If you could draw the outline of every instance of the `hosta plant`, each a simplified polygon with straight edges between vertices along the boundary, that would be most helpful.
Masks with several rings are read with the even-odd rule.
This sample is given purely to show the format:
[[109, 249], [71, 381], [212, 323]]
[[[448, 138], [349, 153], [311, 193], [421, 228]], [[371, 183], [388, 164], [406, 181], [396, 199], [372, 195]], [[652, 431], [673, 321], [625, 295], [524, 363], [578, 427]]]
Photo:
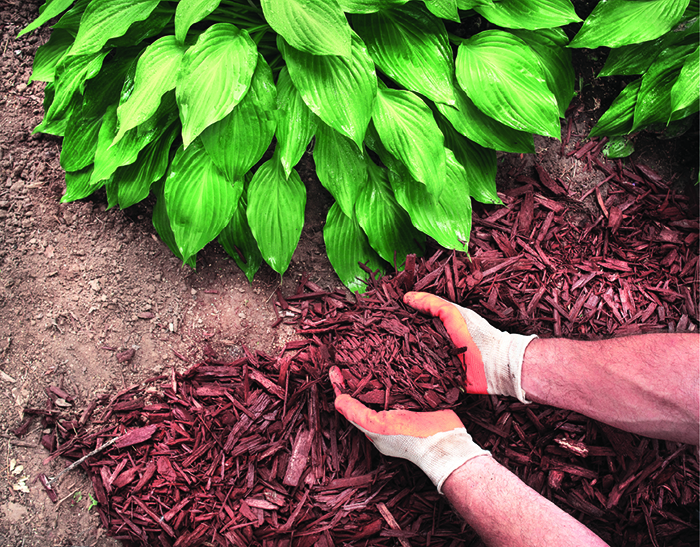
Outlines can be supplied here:
[[38, 49], [31, 80], [46, 82], [45, 116], [37, 131], [64, 136], [60, 161], [67, 173], [64, 202], [81, 199], [104, 186], [110, 206], [128, 207], [153, 194], [158, 197], [153, 211], [153, 225], [172, 251], [186, 263], [194, 266], [197, 253], [215, 237], [251, 279], [264, 260], [281, 275], [288, 267], [304, 224], [305, 188], [295, 167], [312, 142], [316, 174], [335, 200], [323, 229], [327, 253], [341, 280], [350, 288], [362, 290], [360, 261], [373, 269], [403, 264], [408, 253], [420, 253], [427, 234], [447, 248], [465, 249], [471, 226], [471, 199], [498, 204], [495, 188], [496, 151], [533, 152], [533, 133], [559, 138], [560, 120], [573, 94], [573, 76], [566, 36], [559, 26], [579, 21], [569, 0], [136, 0], [48, 0], [24, 34], [58, 16], [49, 41]]
[[[592, 130], [591, 136], [620, 136], [651, 127], [664, 127], [672, 122], [685, 119], [697, 113], [700, 105], [700, 66], [698, 12], [698, 0], [608, 0], [597, 5], [571, 43], [571, 47], [596, 48], [603, 45], [612, 48], [599, 76], [642, 76], [628, 84]], [[625, 155], [631, 148], [627, 148], [617, 155]]]

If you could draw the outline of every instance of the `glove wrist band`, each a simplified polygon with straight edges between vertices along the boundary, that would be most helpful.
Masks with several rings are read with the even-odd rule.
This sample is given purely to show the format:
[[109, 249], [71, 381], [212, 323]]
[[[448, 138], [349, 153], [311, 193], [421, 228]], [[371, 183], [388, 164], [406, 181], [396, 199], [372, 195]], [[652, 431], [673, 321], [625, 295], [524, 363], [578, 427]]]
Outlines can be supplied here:
[[498, 340], [497, 346], [492, 356], [493, 360], [485, 363], [485, 371], [488, 393], [494, 395], [506, 395], [515, 397], [525, 404], [532, 402], [526, 399], [526, 395], [522, 388], [522, 367], [525, 351], [529, 343], [538, 336], [534, 335], [526, 336], [515, 334], [508, 334]]

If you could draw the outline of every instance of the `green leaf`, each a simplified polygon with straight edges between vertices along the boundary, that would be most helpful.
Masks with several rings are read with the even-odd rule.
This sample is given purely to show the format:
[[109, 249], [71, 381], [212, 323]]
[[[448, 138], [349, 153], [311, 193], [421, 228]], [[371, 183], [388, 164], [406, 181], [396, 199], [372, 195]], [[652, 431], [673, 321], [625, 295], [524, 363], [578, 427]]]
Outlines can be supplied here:
[[295, 49], [278, 37], [278, 43], [286, 62], [292, 80], [309, 109], [331, 127], [350, 138], [361, 147], [370, 118], [377, 91], [377, 80], [373, 62], [360, 38], [353, 32], [351, 53], [348, 57], [311, 55]]
[[674, 114], [668, 124], [658, 136], [659, 140], [666, 140], [676, 138], [681, 136], [688, 132], [693, 126], [696, 120], [696, 116], [690, 115], [697, 112], [699, 106], [695, 105], [694, 111], [687, 109], [674, 113]]
[[138, 46], [143, 50], [144, 44], [141, 43], [150, 38], [162, 36], [162, 31], [173, 20], [173, 12], [167, 2], [161, 2], [151, 13], [147, 19], [142, 21], [137, 21], [132, 24], [124, 35], [110, 39], [104, 47], [116, 49], [120, 48]]
[[666, 36], [656, 40], [614, 48], [610, 52], [607, 58], [604, 66], [598, 77], [618, 75], [640, 75], [646, 72], [662, 49], [666, 41]]
[[409, 214], [398, 204], [389, 184], [387, 170], [378, 166], [368, 159], [367, 161], [369, 174], [368, 181], [362, 190], [356, 205], [356, 214], [358, 222], [367, 236], [371, 246], [385, 260], [401, 269], [405, 262], [406, 256], [411, 253], [422, 254], [422, 243], [425, 237], [413, 227]]
[[694, 105], [696, 108], [700, 99], [700, 52], [698, 47], [691, 53], [685, 58], [679, 77], [673, 85], [671, 92], [671, 109], [672, 113]]
[[360, 14], [373, 13], [396, 6], [402, 5], [408, 2], [408, 0], [339, 0], [339, 4], [345, 13], [351, 13]]
[[85, 82], [82, 104], [83, 116], [87, 118], [104, 116], [108, 106], [114, 104], [121, 93], [127, 79], [135, 69], [136, 63], [141, 49], [133, 48], [121, 48], [113, 53], [97, 75], [93, 78]]
[[561, 26], [582, 21], [577, 15], [572, 4], [569, 0], [507, 0], [473, 7], [475, 10], [493, 24], [506, 28], [534, 30]]
[[176, 6], [174, 26], [175, 24], [175, 35], [177, 40], [180, 44], [184, 44], [188, 31], [192, 25], [201, 21], [218, 8], [221, 0], [180, 0]]
[[459, 19], [457, 0], [423, 0], [426, 6], [431, 13], [437, 17], [450, 20], [455, 22], [460, 23], [460, 17]]
[[229, 224], [225, 227], [219, 235], [218, 240], [226, 252], [230, 255], [245, 274], [251, 284], [254, 276], [259, 269], [263, 261], [262, 256], [249, 226], [246, 214], [247, 204], [246, 192], [244, 191], [239, 200], [238, 205]]
[[575, 76], [572, 60], [571, 51], [559, 45], [562, 35], [565, 42], [567, 40], [566, 35], [559, 29], [545, 29], [540, 31], [517, 30], [512, 33], [522, 39], [532, 50], [537, 56], [544, 70], [545, 79], [548, 87], [555, 96], [559, 109], [559, 115], [563, 118], [574, 94]]
[[132, 49], [126, 49], [118, 52], [103, 67], [97, 76], [85, 82], [85, 88], [82, 98], [78, 92], [73, 96], [76, 104], [71, 110], [70, 118], [66, 126], [60, 161], [63, 168], [67, 171], [77, 171], [93, 163], [99, 139], [99, 134], [105, 113], [119, 94], [127, 71], [135, 59], [138, 52]]
[[603, 155], [609, 159], [613, 159], [627, 157], [634, 152], [634, 144], [632, 140], [622, 136], [614, 137], [607, 143], [603, 149]]
[[356, 31], [365, 42], [370, 55], [381, 71], [404, 87], [421, 94], [434, 101], [454, 104], [455, 99], [453, 92], [454, 66], [452, 49], [443, 23], [418, 2], [412, 2], [399, 8], [383, 11], [375, 14], [353, 16], [353, 23]]
[[44, 97], [42, 103], [43, 108], [45, 112], [49, 109], [54, 99], [55, 95], [55, 87], [54, 82], [48, 82], [44, 90]]
[[281, 275], [287, 270], [299, 240], [304, 222], [304, 213], [306, 201], [306, 190], [298, 174], [294, 169], [288, 177], [276, 155], [258, 169], [250, 183], [248, 190], [248, 198], [247, 219], [263, 258], [273, 269]]
[[438, 120], [438, 124], [445, 135], [445, 145], [454, 155], [456, 159], [464, 169], [469, 183], [469, 190], [471, 197], [483, 203], [503, 205], [498, 195], [495, 181], [497, 169], [497, 157], [494, 150], [482, 147], [459, 134], [444, 121]]
[[78, 32], [82, 16], [91, 0], [77, 0], [73, 6], [53, 25], [52, 29], [62, 29], [68, 31], [75, 37]]
[[598, 3], [591, 14], [587, 17], [579, 31], [570, 43], [570, 47], [595, 49], [600, 46], [617, 47], [656, 39], [671, 30], [680, 20], [690, 0], [606, 0]]
[[430, 109], [419, 97], [409, 91], [379, 88], [373, 118], [374, 124], [383, 144], [389, 152], [403, 163], [415, 179], [425, 184], [430, 194], [439, 195], [445, 175], [444, 137], [437, 125]]
[[112, 208], [118, 206], [118, 183], [114, 182], [114, 177], [112, 177], [104, 184], [107, 201], [107, 210]]
[[346, 137], [321, 122], [316, 133], [316, 141], [313, 153], [317, 176], [322, 184], [332, 195], [345, 215], [354, 219], [354, 209], [357, 198], [368, 177], [366, 161], [364, 156], [353, 142]]
[[643, 80], [639, 79], [632, 82], [626, 86], [590, 132], [589, 137], [610, 136], [615, 136], [628, 134], [632, 131], [634, 111], [642, 81]]
[[516, 130], [483, 113], [455, 82], [454, 90], [456, 101], [454, 106], [441, 103], [435, 103], [436, 108], [451, 124], [456, 131], [482, 146], [496, 150], [514, 153], [534, 153], [534, 142], [532, 133]]
[[91, 494], [88, 494], [88, 499], [89, 503], [87, 509], [88, 512], [94, 507], [98, 505], [100, 503], [95, 499], [93, 498]]
[[205, 148], [216, 165], [232, 183], [243, 179], [244, 175], [260, 160], [272, 141], [276, 125], [277, 92], [273, 82], [272, 71], [263, 57], [259, 54], [259, 60], [249, 90], [241, 101], [228, 116], [205, 129], [201, 136]]
[[66, 172], [65, 176], [66, 184], [66, 190], [61, 199], [61, 203], [66, 203], [82, 199], [90, 195], [102, 185], [95, 187], [91, 182], [93, 166], [90, 165], [80, 170], [73, 172]]
[[655, 40], [614, 48], [610, 51], [599, 77], [617, 75], [641, 75], [645, 73], [654, 61], [660, 52], [669, 47], [681, 42], [685, 43], [688, 39], [697, 41], [697, 35], [700, 30], [697, 19], [689, 22], [682, 22], [671, 32], [665, 34]]
[[[92, 184], [95, 185], [101, 181], [109, 179], [119, 166], [124, 165], [136, 160], [139, 150], [131, 150], [128, 145], [133, 143], [134, 132], [129, 136], [133, 139], [126, 140], [118, 147], [112, 148], [112, 141], [117, 129], [117, 116], [116, 118], [117, 105], [111, 105], [107, 110], [100, 125], [95, 151], [95, 158], [97, 161], [96, 169], [93, 170], [93, 177]], [[127, 161], [122, 162], [125, 156]]]
[[73, 42], [73, 36], [65, 30], [57, 29], [52, 32], [49, 41], [37, 49], [33, 64], [32, 73], [28, 81], [28, 85], [34, 81], [54, 82], [54, 74], [58, 64], [64, 57], [66, 53], [70, 48]]
[[456, 73], [459, 84], [476, 106], [488, 115], [515, 129], [536, 133], [555, 138], [560, 138], [559, 113], [556, 99], [546, 84], [544, 72], [537, 57], [530, 47], [517, 37], [504, 31], [491, 30], [480, 33], [459, 45], [456, 61]]
[[425, 187], [409, 177], [390, 176], [393, 190], [399, 204], [407, 210], [414, 226], [434, 239], [443, 247], [466, 252], [471, 230], [472, 212], [469, 181], [466, 172], [448, 148], [444, 150], [447, 160], [447, 175], [442, 193], [439, 198], [432, 200]]
[[60, 156], [60, 163], [64, 170], [69, 171], [78, 171], [93, 163], [98, 142], [98, 137], [102, 123], [102, 117], [91, 117], [85, 118], [83, 115], [83, 106], [75, 108], [67, 124]]
[[113, 176], [113, 181], [118, 187], [118, 203], [122, 209], [130, 207], [148, 197], [151, 185], [162, 178], [165, 174], [171, 159], [170, 151], [173, 143], [180, 130], [179, 123], [173, 123], [160, 138], [152, 142], [139, 152], [137, 160], [131, 164], [118, 168]]
[[460, 10], [469, 10], [473, 9], [478, 6], [483, 5], [489, 5], [493, 4], [494, 0], [457, 0], [457, 5]]
[[261, 4], [265, 18], [275, 32], [282, 36], [295, 49], [314, 55], [333, 55], [347, 57], [351, 56], [351, 30], [346, 18], [337, 0], [262, 0]]
[[121, 50], [115, 53], [94, 78], [84, 81], [83, 96], [76, 92], [71, 100], [71, 106], [66, 111], [70, 117], [70, 123], [66, 124], [64, 140], [61, 155], [61, 165], [68, 171], [74, 171], [79, 170], [93, 162], [94, 155], [102, 119], [107, 109], [115, 100], [119, 93], [127, 71], [133, 62], [138, 52], [132, 48]]
[[[63, 117], [57, 119], [49, 120], [45, 115], [41, 123], [34, 129], [34, 133], [44, 133], [59, 136], [63, 136], [65, 133], [67, 122], [73, 110], [80, 107], [82, 100], [80, 94], [76, 94], [72, 99], [70, 104], [63, 113]], [[43, 108], [46, 113], [49, 110], [55, 95], [55, 87], [54, 82], [48, 82], [44, 90]]]
[[276, 132], [277, 145], [276, 150], [285, 172], [285, 176], [289, 176], [293, 168], [300, 160], [316, 131], [318, 118], [309, 109], [294, 85], [285, 66], [279, 73], [277, 85], [278, 93], [277, 99], [280, 116]]
[[672, 114], [671, 97], [671, 91], [681, 71], [686, 57], [696, 49], [695, 44], [672, 46], [661, 52], [643, 77], [635, 109], [633, 130], [639, 129], [654, 123], [667, 123]]
[[110, 178], [119, 167], [128, 165], [137, 160], [139, 152], [151, 142], [159, 137], [177, 118], [173, 93], [166, 95], [157, 112], [154, 116], [139, 126], [132, 129], [116, 144], [112, 144], [117, 130], [116, 105], [112, 105], [104, 116], [102, 125], [99, 132], [97, 148], [95, 152], [95, 169], [93, 173], [93, 183]]
[[114, 143], [119, 142], [126, 132], [151, 118], [156, 112], [165, 93], [175, 88], [178, 70], [186, 48], [180, 45], [174, 36], [165, 36], [147, 47], [139, 59], [136, 68], [133, 89], [126, 101], [120, 103], [117, 112], [119, 127]]
[[249, 37], [247, 32], [238, 30], [235, 26], [223, 22], [212, 26], [201, 34], [196, 44], [188, 49], [182, 59], [177, 79], [176, 95], [183, 126], [183, 140], [185, 148], [207, 127], [227, 116], [240, 101], [248, 90], [257, 62], [258, 55], [255, 44]]
[[[382, 142], [380, 137], [376, 129], [374, 122], [370, 122], [364, 143], [367, 148], [377, 154], [382, 164], [391, 170], [401, 171], [406, 169], [402, 162], [392, 155], [386, 148]], [[365, 161], [368, 161], [367, 156]]]
[[68, 107], [76, 91], [82, 93], [86, 80], [94, 77], [99, 73], [104, 59], [108, 52], [103, 52], [90, 55], [80, 56], [66, 56], [58, 65], [56, 69], [54, 85], [55, 94], [50, 107], [46, 113], [42, 124], [36, 131], [41, 131], [40, 127], [47, 125], [55, 120], [68, 118]]
[[100, 51], [108, 40], [125, 34], [133, 22], [146, 20], [161, 0], [111, 0], [107, 3], [103, 0], [92, 0], [85, 10], [81, 20], [80, 27], [74, 43], [69, 53], [70, 56], [87, 55]]
[[40, 9], [40, 15], [35, 20], [22, 30], [21, 30], [17, 36], [18, 38], [38, 28], [64, 11], [72, 5], [74, 0], [47, 0], [44, 5]]
[[381, 259], [370, 245], [367, 237], [356, 220], [345, 215], [336, 201], [329, 210], [323, 232], [328, 258], [341, 281], [350, 291], [364, 293], [368, 286], [361, 280], [369, 278], [369, 274], [360, 267], [358, 263], [362, 262], [373, 271], [379, 270], [383, 272], [383, 265]]
[[170, 220], [166, 207], [166, 200], [164, 194], [164, 181], [155, 184], [155, 193], [157, 200], [153, 209], [152, 220], [153, 225], [161, 239], [168, 247], [175, 256], [193, 269], [196, 267], [196, 254], [184, 259], [176, 243], [174, 233], [171, 227]]
[[200, 141], [196, 140], [186, 149], [181, 147], [176, 154], [165, 182], [164, 193], [167, 212], [177, 246], [185, 262], [216, 237], [230, 221], [243, 189], [243, 181], [233, 186], [213, 163]]

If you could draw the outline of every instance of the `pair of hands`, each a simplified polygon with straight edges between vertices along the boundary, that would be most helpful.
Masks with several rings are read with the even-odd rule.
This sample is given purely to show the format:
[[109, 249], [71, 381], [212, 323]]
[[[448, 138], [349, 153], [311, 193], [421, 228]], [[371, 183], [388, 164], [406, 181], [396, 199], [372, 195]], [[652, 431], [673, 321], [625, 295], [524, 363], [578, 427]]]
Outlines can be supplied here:
[[[428, 476], [442, 494], [442, 485], [452, 472], [474, 457], [490, 454], [475, 444], [456, 414], [450, 410], [422, 413], [401, 410], [376, 412], [344, 393], [344, 379], [338, 367], [332, 367], [328, 373], [336, 395], [335, 408], [349, 421], [364, 433], [382, 454], [406, 459], [419, 466]], [[494, 328], [476, 313], [426, 293], [408, 292], [403, 301], [417, 310], [439, 318], [456, 346], [468, 348], [459, 357], [465, 371], [467, 393], [510, 395], [527, 402], [521, 387], [521, 369], [525, 348], [534, 336], [528, 337], [506, 333]]]

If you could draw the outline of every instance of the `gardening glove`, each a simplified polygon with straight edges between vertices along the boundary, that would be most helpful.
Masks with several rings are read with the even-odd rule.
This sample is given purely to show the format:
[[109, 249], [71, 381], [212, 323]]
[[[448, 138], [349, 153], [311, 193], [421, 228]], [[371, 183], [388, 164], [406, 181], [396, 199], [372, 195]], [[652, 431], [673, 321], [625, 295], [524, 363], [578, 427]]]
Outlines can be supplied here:
[[329, 376], [336, 395], [335, 407], [349, 422], [362, 431], [382, 454], [406, 459], [420, 467], [442, 493], [442, 485], [452, 472], [474, 457], [491, 454], [476, 445], [458, 417], [452, 410], [445, 410], [423, 413], [398, 410], [375, 412], [357, 400], [342, 392], [345, 384], [341, 371], [336, 367], [329, 369]]
[[420, 311], [439, 318], [443, 323], [454, 344], [460, 348], [468, 348], [458, 356], [465, 370], [467, 393], [480, 394], [507, 395], [515, 397], [524, 403], [529, 403], [521, 386], [522, 364], [526, 347], [537, 335], [526, 336], [504, 332], [497, 329], [476, 313], [431, 294], [419, 292], [409, 292], [404, 295], [404, 303]]

